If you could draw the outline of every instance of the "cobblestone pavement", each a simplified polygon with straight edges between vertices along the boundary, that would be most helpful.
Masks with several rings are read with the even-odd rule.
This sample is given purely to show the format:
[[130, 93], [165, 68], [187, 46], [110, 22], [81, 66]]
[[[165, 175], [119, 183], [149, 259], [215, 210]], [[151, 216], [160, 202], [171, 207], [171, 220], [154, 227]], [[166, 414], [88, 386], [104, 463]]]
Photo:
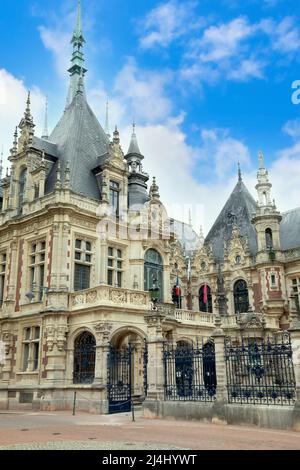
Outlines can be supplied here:
[[[63, 441], [61, 442], [54, 441], [50, 442], [41, 443], [37, 442], [34, 442], [26, 444], [19, 444], [7, 446], [1, 446], [0, 450], [124, 450], [128, 451], [135, 450], [164, 450], [166, 446], [156, 445], [151, 445], [146, 442], [141, 442], [137, 444], [129, 442], [99, 442], [94, 441], [90, 442], [86, 441]], [[184, 450], [177, 447], [169, 445], [167, 450]]]
[[164, 419], [145, 420], [138, 412], [134, 423], [128, 413], [104, 416], [79, 413], [74, 416], [69, 412], [40, 412], [36, 413], [28, 412], [16, 413], [0, 412], [0, 450], [13, 449], [56, 449], [137, 450], [171, 450], [175, 449], [196, 450], [239, 450], [290, 450], [295, 449], [300, 450], [300, 433], [289, 431], [273, 430], [247, 426], [236, 426], [216, 424], [209, 424], [200, 422]]

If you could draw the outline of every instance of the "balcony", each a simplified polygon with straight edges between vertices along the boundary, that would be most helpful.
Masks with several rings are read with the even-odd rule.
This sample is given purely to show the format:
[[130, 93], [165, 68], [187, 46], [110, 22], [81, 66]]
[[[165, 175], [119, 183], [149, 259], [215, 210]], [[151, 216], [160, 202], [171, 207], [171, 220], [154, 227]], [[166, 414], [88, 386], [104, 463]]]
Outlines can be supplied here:
[[96, 287], [70, 294], [69, 301], [70, 312], [99, 306], [104, 307], [113, 307], [126, 308], [149, 311], [150, 309], [150, 298], [147, 292], [135, 290], [116, 288], [106, 285], [101, 285]]

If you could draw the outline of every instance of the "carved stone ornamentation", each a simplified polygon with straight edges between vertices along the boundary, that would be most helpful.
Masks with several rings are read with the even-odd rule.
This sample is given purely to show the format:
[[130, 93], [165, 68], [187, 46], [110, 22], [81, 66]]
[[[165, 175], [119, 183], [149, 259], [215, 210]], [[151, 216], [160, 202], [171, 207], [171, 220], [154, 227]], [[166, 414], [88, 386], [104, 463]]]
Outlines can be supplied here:
[[110, 334], [112, 329], [112, 324], [108, 322], [102, 322], [104, 323], [100, 323], [96, 324], [95, 328], [96, 334], [98, 338], [99, 342], [103, 343], [107, 343], [108, 342], [110, 338]]

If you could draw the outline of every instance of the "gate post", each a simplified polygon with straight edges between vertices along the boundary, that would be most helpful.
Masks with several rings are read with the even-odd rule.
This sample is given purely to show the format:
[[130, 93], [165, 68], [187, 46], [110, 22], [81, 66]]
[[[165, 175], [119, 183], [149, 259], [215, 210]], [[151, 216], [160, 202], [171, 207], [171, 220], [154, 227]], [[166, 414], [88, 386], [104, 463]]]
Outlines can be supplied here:
[[293, 363], [295, 375], [296, 391], [296, 400], [294, 408], [293, 419], [293, 429], [299, 431], [300, 431], [300, 318], [298, 314], [294, 312], [289, 330], [293, 355]]
[[145, 417], [157, 417], [159, 413], [160, 404], [164, 398], [164, 380], [163, 357], [163, 345], [162, 324], [166, 315], [158, 311], [150, 311], [144, 317], [147, 324], [148, 338], [148, 372], [147, 376], [148, 382], [148, 386], [147, 397], [143, 404], [144, 414]]
[[216, 393], [216, 401], [214, 405], [214, 411], [213, 422], [218, 422], [222, 423], [226, 422], [226, 415], [225, 406], [228, 402], [227, 385], [226, 367], [225, 354], [225, 345], [224, 347], [225, 334], [221, 326], [222, 322], [221, 318], [218, 314], [215, 319], [215, 329], [212, 334], [212, 337], [214, 341], [215, 349], [216, 373], [217, 384]]
[[100, 394], [99, 401], [100, 399], [100, 414], [108, 414], [109, 409], [108, 402], [107, 382], [108, 368], [109, 341], [110, 333], [112, 328], [112, 324], [108, 323], [98, 323], [95, 327], [97, 340], [96, 345], [95, 377], [94, 384], [95, 387], [99, 388]]

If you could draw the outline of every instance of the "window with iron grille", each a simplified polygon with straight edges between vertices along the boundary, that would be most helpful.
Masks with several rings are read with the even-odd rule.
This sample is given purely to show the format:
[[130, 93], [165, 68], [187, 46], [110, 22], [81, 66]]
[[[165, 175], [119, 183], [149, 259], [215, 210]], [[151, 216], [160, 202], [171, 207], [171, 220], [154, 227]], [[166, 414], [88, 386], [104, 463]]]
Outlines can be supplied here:
[[1, 253], [0, 256], [0, 306], [2, 305], [4, 297], [5, 282], [6, 266], [7, 257], [6, 253]]
[[34, 294], [37, 293], [36, 297], [38, 301], [42, 301], [43, 296], [44, 292], [45, 268], [46, 248], [46, 243], [43, 239], [42, 241], [35, 242], [30, 245], [29, 262], [29, 288]]
[[235, 313], [237, 314], [241, 313], [245, 313], [248, 311], [249, 307], [249, 297], [247, 283], [242, 279], [239, 280], [234, 283], [234, 299]]
[[90, 287], [90, 279], [92, 262], [93, 260], [92, 245], [91, 241], [89, 241], [77, 238], [75, 241], [75, 247], [74, 258], [75, 262], [74, 271], [74, 291], [77, 291], [87, 289]]
[[21, 368], [23, 372], [30, 372], [38, 370], [39, 364], [40, 339], [40, 326], [33, 326], [24, 328], [23, 332], [22, 349], [22, 364]]
[[117, 287], [122, 287], [123, 265], [123, 257], [122, 250], [110, 247], [108, 249], [108, 262], [107, 277], [107, 281], [108, 285], [114, 285]]

